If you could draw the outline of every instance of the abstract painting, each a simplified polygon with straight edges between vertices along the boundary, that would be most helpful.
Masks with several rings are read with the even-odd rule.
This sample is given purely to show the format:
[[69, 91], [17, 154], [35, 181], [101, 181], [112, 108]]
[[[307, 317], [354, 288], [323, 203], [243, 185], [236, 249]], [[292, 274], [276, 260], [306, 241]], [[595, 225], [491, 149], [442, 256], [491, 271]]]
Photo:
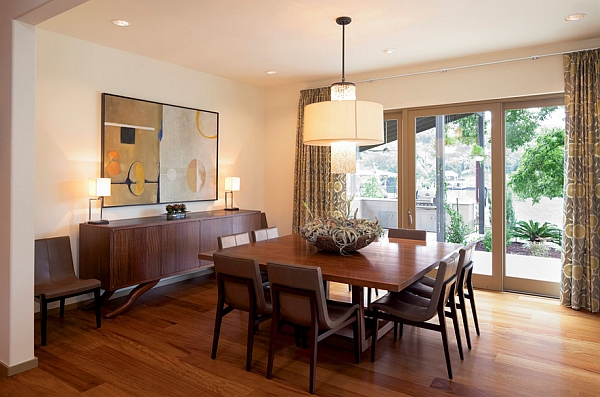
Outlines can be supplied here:
[[219, 115], [215, 112], [207, 111], [130, 98], [104, 93], [102, 97], [102, 175], [111, 179], [111, 196], [103, 198], [105, 207], [193, 201], [217, 200], [218, 129]]

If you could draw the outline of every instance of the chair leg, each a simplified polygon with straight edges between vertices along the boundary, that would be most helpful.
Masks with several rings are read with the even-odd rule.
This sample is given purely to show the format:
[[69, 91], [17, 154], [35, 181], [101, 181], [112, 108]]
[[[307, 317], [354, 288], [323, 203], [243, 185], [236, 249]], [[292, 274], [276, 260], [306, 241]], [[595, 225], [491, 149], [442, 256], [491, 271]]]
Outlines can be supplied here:
[[440, 327], [440, 331], [442, 335], [442, 339], [445, 356], [449, 379], [452, 379], [451, 363], [449, 354], [447, 334], [446, 331], [445, 315], [443, 306], [438, 308], [438, 316]]
[[473, 316], [477, 335], [480, 335], [480, 331], [479, 327], [478, 322], [474, 297], [473, 288], [470, 275], [467, 284], [468, 292], [468, 296], [467, 296], [470, 301]]
[[276, 308], [273, 306], [273, 315], [271, 321], [271, 332], [269, 346], [268, 357], [268, 361], [266, 375], [267, 380], [272, 378], [272, 373], [274, 357], [275, 346], [276, 342], [276, 338], [278, 331], [278, 322], [276, 318], [275, 313]]
[[367, 288], [367, 306], [371, 303], [371, 299], [372, 297], [371, 292], [371, 288]]
[[65, 298], [60, 298], [60, 318], [64, 318], [65, 302]]
[[375, 326], [372, 332], [371, 349], [371, 362], [374, 362], [375, 358], [375, 353], [378, 334], [378, 328], [377, 324], [378, 320], [378, 308], [374, 307], [372, 314], [373, 319], [375, 324]]
[[248, 325], [247, 346], [246, 369], [249, 373], [251, 370], [252, 359], [253, 347], [254, 337], [255, 331], [256, 317], [252, 309], [248, 315]]
[[224, 301], [223, 294], [219, 294], [215, 322], [212, 348], [211, 359], [215, 359], [217, 351], [220, 332], [222, 321], [224, 307]]
[[100, 288], [98, 288], [94, 290], [95, 311], [96, 317], [96, 322], [97, 328], [101, 328], [101, 303], [100, 292]]
[[450, 312], [452, 320], [456, 338], [460, 359], [464, 361], [464, 356], [463, 354], [461, 338], [458, 324], [458, 320], [455, 299], [455, 294], [453, 290], [449, 298], [450, 308]]
[[374, 289], [376, 297], [378, 297], [378, 289], [376, 288]]
[[44, 295], [41, 295], [40, 298], [41, 323], [41, 342], [42, 346], [46, 346], [47, 324], [47, 302]]
[[463, 291], [459, 291], [458, 298], [459, 296], [459, 303], [463, 321], [463, 325], [465, 330], [465, 334], [468, 348], [470, 351], [472, 347], [471, 345], [470, 334], [468, 326], [468, 323], [465, 302], [464, 295]]
[[316, 370], [317, 356], [318, 334], [318, 326], [316, 323], [315, 326], [311, 327], [310, 332], [311, 330], [311, 346], [310, 367], [309, 390], [309, 394], [314, 394], [316, 386]]

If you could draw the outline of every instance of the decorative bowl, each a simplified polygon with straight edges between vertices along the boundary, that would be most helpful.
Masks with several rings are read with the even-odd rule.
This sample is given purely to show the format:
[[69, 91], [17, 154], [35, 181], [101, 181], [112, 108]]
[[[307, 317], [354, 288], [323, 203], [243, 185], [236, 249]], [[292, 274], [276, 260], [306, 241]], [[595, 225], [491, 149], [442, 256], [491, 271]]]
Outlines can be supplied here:
[[369, 245], [369, 244], [377, 239], [377, 235], [373, 234], [374, 235], [364, 235], [359, 237], [353, 244], [347, 245], [342, 248], [334, 240], [332, 236], [319, 236], [315, 242], [311, 242], [315, 247], [323, 251], [338, 252], [342, 253], [347, 252], [345, 253], [357, 251]]

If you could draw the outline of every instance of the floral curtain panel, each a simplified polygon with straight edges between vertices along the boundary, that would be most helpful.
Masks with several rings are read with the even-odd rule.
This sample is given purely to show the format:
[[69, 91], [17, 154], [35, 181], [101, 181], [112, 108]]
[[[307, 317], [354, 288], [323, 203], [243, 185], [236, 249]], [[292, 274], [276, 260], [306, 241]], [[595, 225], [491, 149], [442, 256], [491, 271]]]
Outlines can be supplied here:
[[561, 288], [560, 299], [562, 304], [577, 309], [583, 308], [594, 313], [600, 312], [600, 272], [599, 268], [600, 254], [600, 140], [599, 122], [600, 102], [600, 49], [572, 53], [564, 55], [566, 130], [565, 182], [566, 184], [564, 205], [565, 223]]
[[307, 104], [330, 100], [330, 91], [328, 86], [323, 88], [311, 89], [301, 91], [298, 108], [295, 173], [294, 178], [294, 194], [292, 230], [297, 233], [300, 227], [311, 217], [302, 203], [306, 203], [314, 216], [325, 216], [330, 213], [341, 212], [345, 210], [345, 196], [346, 186], [344, 174], [331, 174], [330, 146], [309, 146], [303, 144], [304, 109]]

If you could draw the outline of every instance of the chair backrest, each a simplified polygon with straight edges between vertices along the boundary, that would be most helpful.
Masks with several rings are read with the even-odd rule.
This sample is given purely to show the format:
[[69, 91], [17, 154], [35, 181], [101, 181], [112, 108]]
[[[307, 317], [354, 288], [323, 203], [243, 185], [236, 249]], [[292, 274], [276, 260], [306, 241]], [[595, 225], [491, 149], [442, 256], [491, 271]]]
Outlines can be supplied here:
[[279, 234], [278, 229], [275, 225], [275, 227], [261, 229], [252, 231], [252, 237], [254, 242], [267, 240], [279, 237]]
[[388, 237], [391, 238], [410, 239], [415, 240], [426, 241], [427, 235], [426, 230], [411, 229], [395, 228], [388, 228]]
[[220, 280], [223, 275], [240, 279], [251, 280], [253, 287], [257, 310], [259, 314], [270, 312], [270, 306], [267, 302], [264, 294], [258, 261], [257, 259], [244, 258], [227, 255], [219, 252], [213, 253], [214, 268], [218, 283], [223, 282], [224, 295], [224, 300], [226, 304], [238, 310], [249, 311], [251, 302], [249, 298], [247, 286], [237, 282], [232, 282], [227, 279]]
[[461, 287], [464, 289], [466, 285], [468, 273], [472, 271], [473, 266], [473, 262], [472, 257], [476, 247], [477, 241], [474, 241], [459, 250], [459, 264], [457, 270], [457, 278], [458, 276], [456, 288], [458, 293]]
[[267, 228], [266, 230], [268, 238], [269, 239], [278, 238], [279, 236], [279, 232], [277, 227], [275, 226], [273, 227]]
[[218, 245], [219, 249], [222, 249], [240, 245], [249, 244], [250, 242], [250, 232], [243, 232], [245, 233], [234, 234], [223, 236], [217, 237]]
[[439, 264], [430, 302], [429, 306], [426, 313], [426, 320], [432, 318], [436, 313], [439, 303], [444, 307], [449, 297], [450, 293], [454, 291], [452, 287], [456, 280], [456, 271], [458, 266], [459, 254], [455, 252], [441, 260]]
[[267, 229], [258, 229], [260, 230], [256, 230], [252, 231], [252, 237], [254, 242], [263, 241], [268, 240]]
[[319, 329], [332, 329], [332, 323], [328, 314], [321, 270], [320, 267], [309, 266], [268, 262], [267, 269], [272, 292], [272, 297], [275, 307], [275, 300], [279, 300], [279, 309], [281, 318], [295, 324], [303, 326], [311, 326], [311, 312], [312, 314], [309, 297], [283, 293], [283, 291], [276, 296], [272, 289], [277, 285], [299, 290], [310, 291], [314, 292], [316, 299], [316, 305]]
[[35, 271], [35, 284], [40, 285], [76, 277], [74, 270], [69, 236], [39, 239], [35, 240], [35, 258], [34, 263]]

